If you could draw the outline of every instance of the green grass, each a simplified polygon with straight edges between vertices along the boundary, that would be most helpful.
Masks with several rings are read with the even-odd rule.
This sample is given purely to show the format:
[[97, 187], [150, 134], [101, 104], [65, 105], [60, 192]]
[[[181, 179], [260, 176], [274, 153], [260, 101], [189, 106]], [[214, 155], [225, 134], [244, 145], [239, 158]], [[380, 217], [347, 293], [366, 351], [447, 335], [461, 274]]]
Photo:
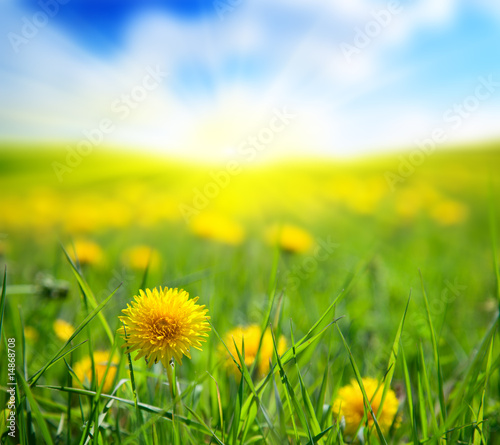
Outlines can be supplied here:
[[[489, 147], [433, 154], [395, 193], [385, 189], [370, 212], [357, 211], [350, 201], [373, 192], [371, 188], [387, 170], [397, 168], [397, 161], [390, 156], [369, 163], [295, 162], [249, 168], [235, 178], [201, 211], [227, 214], [245, 227], [245, 241], [235, 246], [194, 236], [182, 217], [159, 212], [191, 201], [194, 187], [202, 189], [217, 168], [108, 152], [87, 157], [61, 185], [50, 168], [51, 161], [64, 159], [62, 152], [0, 151], [0, 268], [2, 275], [0, 306], [0, 404], [7, 406], [7, 338], [16, 338], [16, 440], [9, 438], [1, 410], [2, 443], [53, 444], [345, 444], [351, 440], [333, 419], [332, 406], [339, 389], [355, 378], [367, 403], [364, 420], [374, 417], [361, 377], [378, 378], [384, 405], [391, 388], [398, 394], [400, 423], [384, 432], [376, 420], [370, 428], [359, 429], [367, 444], [426, 443], [500, 444], [500, 396], [498, 324], [500, 281], [497, 234], [500, 209], [495, 172], [500, 164], [500, 151]], [[192, 360], [185, 358], [170, 380], [160, 364], [150, 368], [123, 353], [123, 340], [116, 335], [120, 314], [140, 288], [160, 286], [182, 287], [208, 307], [212, 329], [202, 351], [192, 350]], [[271, 372], [259, 378], [255, 365], [240, 366], [239, 376], [226, 372], [220, 352], [224, 334], [232, 327], [251, 323], [273, 328], [274, 350]], [[276, 222], [290, 222], [308, 229], [317, 246], [328, 239], [338, 245], [319, 259], [313, 249], [304, 253], [287, 253], [265, 242], [265, 227]], [[97, 350], [112, 350], [120, 357], [111, 391], [104, 391], [95, 376], [89, 387], [81, 387], [73, 370], [77, 361]], [[160, 252], [160, 267], [134, 271], [122, 263], [122, 253], [134, 244], [149, 244]], [[106, 220], [83, 232], [68, 229], [66, 217], [74, 204], [88, 200]], [[71, 260], [70, 242], [83, 235], [101, 245], [106, 259], [98, 265], [80, 265]], [[395, 204], [405, 190], [424, 190], [424, 186], [438, 193], [409, 219], [397, 214]], [[432, 217], [432, 207], [440, 200], [454, 200], [467, 208], [467, 218], [445, 226]], [[61, 317], [77, 328], [66, 342], [56, 336], [51, 324]], [[359, 190], [350, 189], [341, 200], [335, 194], [339, 185], [354, 183]], [[287, 339], [288, 350], [279, 356], [276, 342], [281, 334]], [[123, 223], [111, 220], [115, 207], [124, 212]], [[159, 215], [152, 223], [141, 219], [148, 210]], [[27, 325], [38, 332], [38, 340], [25, 335]], [[236, 344], [237, 354], [243, 359], [247, 345]]]

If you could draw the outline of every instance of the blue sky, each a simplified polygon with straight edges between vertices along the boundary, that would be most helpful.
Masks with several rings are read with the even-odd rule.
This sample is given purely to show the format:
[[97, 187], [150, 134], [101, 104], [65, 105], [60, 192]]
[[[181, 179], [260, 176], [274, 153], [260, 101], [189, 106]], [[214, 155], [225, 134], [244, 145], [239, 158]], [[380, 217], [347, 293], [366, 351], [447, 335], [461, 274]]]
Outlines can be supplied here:
[[[459, 143], [500, 138], [500, 87], [495, 87], [454, 129], [443, 119], [444, 112], [474, 96], [480, 77], [500, 82], [500, 8], [493, 0], [387, 1], [349, 0], [231, 0], [209, 1], [143, 1], [47, 0], [4, 0], [0, 6], [0, 24], [4, 33], [0, 43], [0, 137], [5, 140], [43, 141], [76, 144], [103, 119], [112, 120], [114, 130], [104, 135], [101, 145], [157, 150], [178, 156], [220, 158], [234, 155], [241, 142], [265, 129], [276, 110], [288, 110], [294, 117], [266, 149], [261, 158], [294, 154], [348, 156], [383, 150], [410, 149], [438, 127], [444, 128], [450, 143]], [[122, 97], [141, 85], [151, 69], [169, 73], [125, 114], [117, 111], [117, 102], [123, 105]], [[374, 30], [368, 44], [361, 49], [353, 46], [357, 32]], [[384, 27], [373, 22], [376, 12], [388, 20]], [[346, 45], [356, 51], [346, 58]], [[398, 13], [390, 12], [390, 5], [398, 7]]]

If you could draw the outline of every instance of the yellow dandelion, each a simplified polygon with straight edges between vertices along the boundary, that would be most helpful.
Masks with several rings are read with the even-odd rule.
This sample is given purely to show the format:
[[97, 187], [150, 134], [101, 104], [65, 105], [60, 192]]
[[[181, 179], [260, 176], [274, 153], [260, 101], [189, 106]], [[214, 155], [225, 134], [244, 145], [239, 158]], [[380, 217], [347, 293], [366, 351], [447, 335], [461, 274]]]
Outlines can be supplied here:
[[[344, 431], [348, 435], [354, 434], [360, 425], [364, 415], [364, 402], [362, 393], [356, 380], [353, 379], [350, 384], [339, 389], [337, 397], [333, 405], [333, 411], [335, 418], [345, 420], [345, 427]], [[378, 422], [382, 432], [387, 432], [393, 423], [398, 410], [399, 402], [393, 390], [389, 390], [386, 395], [381, 413], [378, 412], [382, 396], [383, 389], [383, 385], [373, 378], [363, 378], [362, 380], [365, 391]], [[369, 412], [367, 414], [369, 428], [373, 425], [373, 418]], [[395, 420], [396, 427], [399, 422], [399, 418]]]
[[313, 246], [314, 242], [310, 234], [302, 228], [288, 224], [281, 226], [276, 225], [270, 228], [266, 233], [268, 242], [272, 244], [278, 244], [280, 248], [285, 251], [297, 253], [303, 253], [308, 251]]
[[395, 207], [396, 212], [398, 216], [405, 220], [412, 220], [420, 211], [424, 204], [424, 197], [418, 189], [414, 188], [408, 188], [398, 191], [396, 196]]
[[56, 335], [60, 340], [67, 341], [75, 331], [74, 327], [69, 323], [64, 320], [60, 319], [57, 319], [53, 324], [53, 328]]
[[347, 206], [354, 211], [361, 214], [370, 214], [374, 213], [377, 207], [387, 191], [387, 183], [381, 178], [369, 178], [363, 181], [359, 180], [356, 185], [356, 186], [352, 188], [344, 199]]
[[202, 238], [209, 239], [231, 245], [239, 245], [243, 241], [245, 234], [243, 228], [236, 222], [221, 215], [210, 213], [202, 213], [191, 220], [190, 227], [191, 231], [196, 235]]
[[134, 300], [122, 312], [126, 315], [118, 317], [125, 324], [118, 330], [126, 342], [127, 353], [138, 351], [135, 360], [144, 357], [149, 366], [160, 361], [167, 369], [173, 357], [181, 365], [183, 355], [190, 357], [190, 347], [201, 350], [201, 342], [207, 337], [210, 330], [207, 313], [208, 309], [203, 305], [197, 305], [198, 297], [189, 300], [189, 294], [184, 290], [164, 288], [159, 287], [152, 290], [139, 291], [139, 296], [134, 296]]
[[106, 208], [101, 197], [91, 195], [87, 195], [85, 196], [77, 196], [66, 203], [62, 216], [64, 228], [68, 233], [92, 233], [102, 228], [104, 219], [103, 212], [103, 208]]
[[38, 331], [34, 328], [31, 326], [26, 326], [24, 329], [24, 336], [26, 340], [35, 342], [36, 341], [38, 340], [39, 336]]
[[151, 270], [155, 270], [158, 268], [160, 261], [160, 256], [159, 252], [151, 247], [144, 245], [136, 245], [125, 251], [122, 257], [123, 263], [129, 267], [134, 270], [140, 271], [144, 271], [147, 267]]
[[[244, 339], [245, 357], [245, 366], [250, 367], [254, 362], [257, 354], [260, 338], [262, 332], [260, 326], [255, 324], [245, 327], [239, 326], [231, 330], [225, 335], [224, 342], [235, 359], [238, 360], [238, 354], [235, 347], [235, 342], [241, 354], [242, 350], [242, 339]], [[262, 342], [257, 369], [260, 376], [267, 374], [270, 366], [269, 364], [273, 357], [274, 348], [271, 331], [266, 330]], [[233, 360], [222, 343], [219, 346], [219, 352], [226, 356], [226, 367], [235, 373], [239, 372]], [[280, 336], [277, 347], [279, 355], [283, 354], [287, 348], [287, 344], [284, 337]]]
[[462, 203], [450, 200], [442, 200], [433, 206], [430, 210], [430, 214], [433, 219], [440, 224], [444, 226], [448, 226], [453, 225], [460, 223], [466, 219], [468, 211], [467, 207]]
[[[100, 246], [94, 242], [87, 240], [81, 239], [77, 239], [74, 243], [69, 245], [66, 249], [73, 261], [77, 261], [82, 265], [90, 265], [94, 264], [96, 265], [102, 263], [104, 256], [103, 252]], [[76, 251], [76, 257], [74, 256]]]
[[[111, 357], [109, 351], [94, 351], [93, 356], [95, 369], [96, 385], [101, 385], [108, 363], [110, 363], [103, 388], [103, 392], [107, 393], [111, 388], [117, 372], [117, 366], [119, 361], [116, 356]], [[90, 386], [92, 378], [92, 362], [89, 355], [76, 363], [73, 367], [75, 374], [81, 383], [87, 386]]]

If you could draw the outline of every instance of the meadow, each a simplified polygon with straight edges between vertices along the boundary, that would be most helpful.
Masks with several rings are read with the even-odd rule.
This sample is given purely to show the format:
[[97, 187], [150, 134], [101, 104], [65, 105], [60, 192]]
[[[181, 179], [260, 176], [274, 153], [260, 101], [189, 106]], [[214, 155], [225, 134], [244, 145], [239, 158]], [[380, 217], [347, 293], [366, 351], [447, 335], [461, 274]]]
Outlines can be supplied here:
[[[111, 150], [90, 154], [59, 178], [52, 162], [64, 162], [64, 151], [2, 148], [0, 152], [0, 244], [1, 298], [0, 433], [4, 444], [325, 444], [500, 444], [500, 396], [498, 324], [500, 293], [498, 228], [500, 219], [498, 171], [500, 160], [498, 144], [436, 152], [400, 182], [390, 187], [386, 172], [397, 172], [399, 160], [394, 156], [356, 160], [286, 160], [248, 166], [225, 176], [226, 168]], [[186, 290], [199, 308], [205, 306], [209, 330], [200, 347], [171, 366], [135, 358], [138, 352], [122, 347], [135, 332], [123, 311], [143, 289], [162, 288]], [[16, 404], [8, 404], [14, 391]]]

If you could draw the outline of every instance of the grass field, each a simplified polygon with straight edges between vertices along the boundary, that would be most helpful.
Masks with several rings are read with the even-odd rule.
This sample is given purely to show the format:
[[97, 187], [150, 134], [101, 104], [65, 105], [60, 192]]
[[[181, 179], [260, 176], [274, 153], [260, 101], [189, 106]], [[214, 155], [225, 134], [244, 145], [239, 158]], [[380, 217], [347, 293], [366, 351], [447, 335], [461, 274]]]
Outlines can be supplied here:
[[[397, 172], [400, 160], [390, 156], [359, 161], [286, 161], [260, 165], [240, 165], [236, 173], [216, 164], [209, 167], [121, 152], [92, 153], [58, 177], [53, 163], [65, 161], [64, 151], [0, 150], [0, 239], [1, 293], [0, 389], [2, 443], [25, 444], [258, 444], [427, 443], [500, 444], [500, 350], [497, 333], [500, 295], [498, 239], [500, 212], [498, 173], [500, 150], [494, 145], [435, 153], [392, 188], [387, 180], [387, 172]], [[169, 371], [160, 363], [151, 365], [126, 353], [119, 316], [141, 289], [160, 287], [184, 289], [207, 308], [211, 330], [202, 345]], [[231, 329], [252, 326], [243, 339]], [[8, 405], [14, 387], [16, 405]]]

